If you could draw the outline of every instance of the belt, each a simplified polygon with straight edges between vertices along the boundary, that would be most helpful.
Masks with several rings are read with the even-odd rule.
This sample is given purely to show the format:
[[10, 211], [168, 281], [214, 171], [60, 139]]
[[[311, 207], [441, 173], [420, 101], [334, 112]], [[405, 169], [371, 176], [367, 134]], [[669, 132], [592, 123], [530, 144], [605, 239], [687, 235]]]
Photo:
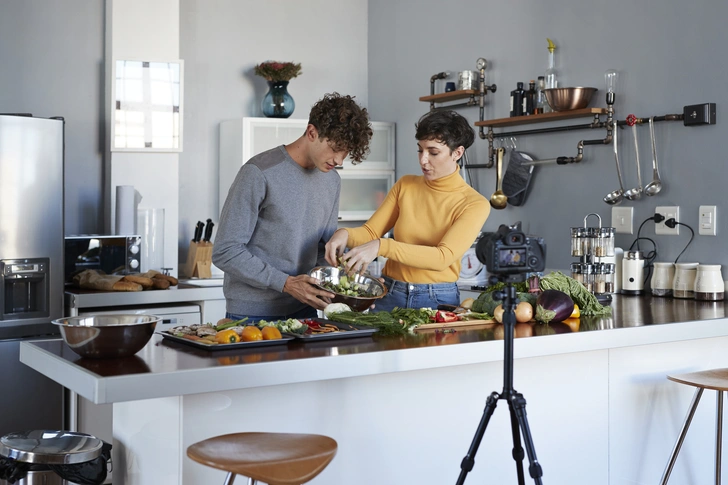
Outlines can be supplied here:
[[408, 292], [429, 292], [433, 290], [440, 290], [457, 289], [457, 282], [447, 283], [420, 284], [403, 282], [401, 281], [392, 279], [388, 277], [384, 277], [385, 285], [388, 289], [390, 291], [396, 290]]

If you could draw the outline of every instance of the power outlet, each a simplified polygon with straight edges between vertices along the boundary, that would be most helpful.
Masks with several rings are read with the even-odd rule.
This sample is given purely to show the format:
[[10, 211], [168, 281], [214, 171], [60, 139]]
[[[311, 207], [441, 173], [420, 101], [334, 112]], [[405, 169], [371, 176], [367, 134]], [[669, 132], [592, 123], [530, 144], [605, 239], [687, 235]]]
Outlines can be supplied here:
[[612, 207], [611, 220], [611, 224], [615, 229], [615, 233], [633, 234], [633, 217], [634, 207]]
[[660, 222], [655, 224], [655, 235], [679, 235], [679, 225], [676, 224], [674, 228], [667, 227], [664, 221], [674, 218], [676, 222], [679, 222], [679, 206], [657, 206], [654, 212], [661, 214], [665, 219]]

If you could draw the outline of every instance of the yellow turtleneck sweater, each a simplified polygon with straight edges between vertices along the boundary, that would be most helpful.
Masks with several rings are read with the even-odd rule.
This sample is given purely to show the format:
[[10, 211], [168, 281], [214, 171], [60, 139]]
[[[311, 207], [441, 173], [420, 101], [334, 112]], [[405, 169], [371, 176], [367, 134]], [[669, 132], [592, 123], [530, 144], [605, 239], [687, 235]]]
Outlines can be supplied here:
[[[405, 175], [397, 181], [379, 208], [363, 226], [356, 228], [348, 228], [348, 247], [355, 247], [379, 237], [380, 243], [379, 255], [389, 258], [381, 273], [394, 279], [416, 284], [456, 282], [459, 277], [462, 256], [475, 240], [490, 212], [490, 205], [487, 199], [467, 184], [457, 170], [452, 174], [433, 181], [427, 181], [423, 176]], [[381, 237], [393, 228], [394, 239]]]

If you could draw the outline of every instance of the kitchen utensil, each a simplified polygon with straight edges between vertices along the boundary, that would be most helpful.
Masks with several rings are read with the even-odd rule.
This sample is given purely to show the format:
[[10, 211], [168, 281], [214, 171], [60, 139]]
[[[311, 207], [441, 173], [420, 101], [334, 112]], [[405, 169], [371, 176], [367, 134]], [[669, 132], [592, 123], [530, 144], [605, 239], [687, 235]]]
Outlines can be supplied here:
[[202, 221], [198, 221], [196, 225], [195, 232], [194, 230], [193, 242], [200, 242], [203, 234], [204, 224]]
[[642, 188], [642, 183], [640, 166], [638, 141], [637, 130], [636, 124], [632, 123], [631, 125], [634, 142], [635, 150], [635, 160], [637, 175], [637, 187], [628, 190], [624, 192], [624, 197], [630, 200], [636, 200], [641, 198], [643, 189]]
[[92, 358], [117, 358], [131, 356], [141, 350], [149, 341], [157, 324], [162, 318], [152, 315], [124, 314], [110, 314], [69, 317], [53, 320], [52, 323], [58, 326], [63, 339], [73, 351], [83, 357]]
[[535, 168], [533, 165], [527, 166], [522, 163], [534, 160], [531, 156], [523, 152], [512, 150], [509, 159], [506, 171], [503, 176], [503, 191], [506, 195], [508, 204], [515, 206], [521, 206], [525, 201], [533, 174]]
[[677, 263], [676, 265], [675, 274], [672, 285], [674, 298], [683, 298], [690, 299], [694, 298], [695, 281], [697, 271], [698, 263]]
[[508, 198], [502, 190], [502, 168], [503, 156], [506, 148], [500, 147], [497, 150], [496, 177], [496, 191], [492, 195], [490, 199], [491, 206], [495, 209], [499, 210], [505, 208], [507, 204]]
[[597, 88], [589, 87], [564, 87], [562, 88], [548, 88], [544, 90], [547, 102], [554, 111], [565, 111], [577, 109], [582, 109], [587, 107], [593, 95], [597, 90]]
[[613, 143], [615, 160], [620, 188], [608, 194], [602, 199], [607, 203], [611, 205], [616, 205], [622, 201], [624, 192], [622, 178], [621, 170], [619, 161], [618, 150], [617, 137], [618, 125], [616, 121], [614, 121], [613, 138]]
[[671, 296], [673, 289], [673, 282], [675, 270], [675, 266], [674, 263], [666, 262], [653, 262], [654, 270], [651, 281], [651, 293], [655, 296]]
[[208, 242], [210, 242], [212, 231], [214, 224], [211, 219], [208, 218], [206, 222], [203, 241]]
[[725, 286], [721, 271], [721, 265], [706, 265], [700, 264], [697, 268], [696, 276], [694, 285], [695, 299], [707, 301], [718, 301], [724, 299]]
[[[352, 310], [361, 312], [367, 309], [379, 299], [383, 297], [387, 294], [387, 288], [377, 279], [367, 274], [361, 274], [355, 273], [348, 276], [349, 283], [361, 287], [368, 294], [373, 296], [360, 297], [335, 293], [332, 303], [343, 303], [349, 306]], [[341, 268], [328, 266], [322, 266], [311, 269], [307, 274], [317, 279], [321, 282], [317, 286], [327, 291], [332, 291], [322, 286], [322, 283], [330, 283], [338, 286], [345, 273]]]
[[649, 196], [653, 196], [660, 192], [662, 188], [662, 183], [659, 175], [657, 158], [656, 155], [656, 151], [654, 129], [654, 118], [650, 117], [648, 122], [649, 124], [652, 152], [653, 180], [645, 186], [644, 193]]
[[622, 263], [623, 267], [622, 276], [622, 293], [629, 295], [639, 295], [643, 294], [644, 260], [642, 251], [626, 251]]

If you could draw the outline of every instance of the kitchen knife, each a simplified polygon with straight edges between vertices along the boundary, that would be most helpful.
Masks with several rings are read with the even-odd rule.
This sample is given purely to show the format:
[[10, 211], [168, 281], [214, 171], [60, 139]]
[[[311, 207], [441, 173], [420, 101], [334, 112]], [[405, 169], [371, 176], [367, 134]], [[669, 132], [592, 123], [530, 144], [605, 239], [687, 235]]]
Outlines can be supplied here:
[[208, 242], [210, 242], [211, 237], [214, 224], [211, 219], [208, 218], [206, 222], [207, 222], [206, 227], [205, 225], [204, 237], [203, 241]]
[[203, 221], [198, 221], [195, 228], [193, 242], [200, 242], [202, 236], [204, 225]]

